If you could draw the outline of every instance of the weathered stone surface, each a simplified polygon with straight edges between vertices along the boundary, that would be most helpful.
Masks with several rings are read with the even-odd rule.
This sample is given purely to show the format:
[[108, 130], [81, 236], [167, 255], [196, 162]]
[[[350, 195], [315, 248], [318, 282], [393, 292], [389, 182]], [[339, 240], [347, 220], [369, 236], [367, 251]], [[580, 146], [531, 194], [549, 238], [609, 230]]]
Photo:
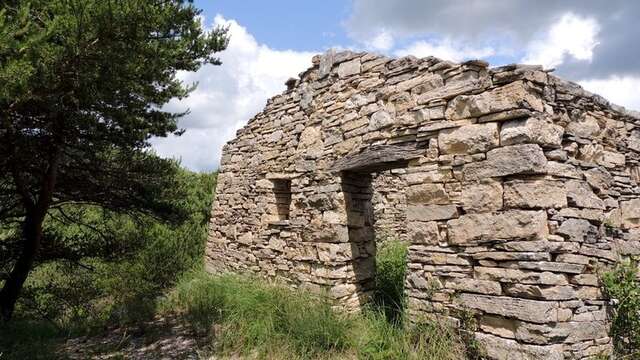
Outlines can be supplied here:
[[504, 198], [505, 206], [511, 208], [561, 208], [567, 206], [567, 193], [562, 182], [549, 180], [515, 180], [504, 183]]
[[568, 263], [564, 263], [560, 262], [556, 259], [557, 260], [553, 262], [547, 261], [525, 261], [509, 262], [501, 263], [501, 266], [518, 269], [524, 269], [542, 271], [548, 271], [556, 273], [566, 273], [579, 274], [583, 272], [585, 268], [585, 266], [581, 264]]
[[557, 274], [550, 272], [539, 272], [535, 271], [501, 268], [497, 268], [476, 266], [474, 269], [476, 279], [495, 281], [507, 283], [535, 284], [546, 285], [568, 285], [567, 275]]
[[414, 221], [416, 222], [411, 222], [407, 228], [408, 232], [408, 237], [411, 242], [415, 244], [425, 244], [436, 245], [442, 241], [440, 235], [438, 228], [437, 223], [433, 221], [426, 222], [418, 221]]
[[640, 227], [640, 199], [632, 199], [634, 200], [624, 201], [620, 202], [620, 207], [623, 224], [622, 225], [627, 228], [635, 228]]
[[547, 161], [542, 150], [538, 145], [532, 144], [508, 146], [491, 150], [487, 154], [487, 160], [473, 163], [466, 165], [463, 170], [465, 180], [477, 180], [492, 177], [497, 177], [518, 174], [539, 174], [545, 172]]
[[380, 110], [372, 114], [369, 121], [369, 125], [368, 129], [372, 131], [378, 130], [382, 128], [388, 127], [394, 123], [394, 119], [388, 112], [384, 110]]
[[444, 184], [434, 183], [426, 183], [424, 184], [416, 185], [407, 187], [406, 192], [406, 198], [408, 203], [413, 204], [435, 205], [444, 204], [450, 204], [450, 199], [445, 189]]
[[563, 342], [569, 335], [569, 329], [557, 326], [553, 326], [520, 322], [518, 325], [515, 335], [516, 339], [522, 342], [533, 344], [538, 344], [542, 345], [553, 342], [554, 343]]
[[515, 104], [527, 104], [532, 110], [543, 111], [543, 105], [539, 96], [532, 92], [524, 82], [518, 81], [478, 95], [461, 95], [452, 100], [448, 106], [445, 115], [450, 120], [477, 117], [488, 114], [514, 109], [521, 106]]
[[544, 286], [520, 284], [513, 284], [505, 288], [505, 294], [510, 296], [523, 298], [545, 300], [570, 300], [576, 298], [576, 293], [572, 286]]
[[438, 141], [440, 152], [444, 154], [471, 154], [479, 152], [486, 152], [492, 148], [497, 147], [499, 143], [498, 128], [497, 124], [493, 123], [477, 124], [464, 126], [457, 128], [444, 130], [439, 133]]
[[500, 283], [494, 281], [480, 280], [464, 278], [452, 278], [444, 281], [444, 287], [452, 289], [459, 291], [482, 294], [491, 295], [501, 295], [502, 291]]
[[640, 152], [640, 130], [636, 130], [631, 133], [627, 143], [628, 148], [637, 152]]
[[503, 189], [502, 185], [499, 181], [491, 180], [486, 180], [481, 182], [471, 182], [463, 183], [461, 199], [464, 209], [467, 213], [486, 212], [498, 210], [503, 207]]
[[584, 173], [586, 181], [591, 187], [599, 192], [604, 192], [608, 190], [612, 185], [614, 181], [613, 177], [606, 169], [599, 167], [595, 168], [591, 168]]
[[546, 212], [542, 211], [529, 211], [511, 210], [503, 213], [492, 214], [494, 213], [470, 214], [463, 215], [458, 219], [450, 220], [447, 224], [449, 228], [449, 242], [454, 245], [470, 245], [476, 243], [504, 240], [514, 240], [518, 239], [543, 240], [548, 233]]
[[564, 132], [564, 128], [558, 125], [553, 124], [550, 120], [533, 117], [529, 118], [509, 121], [503, 124], [500, 134], [500, 142], [502, 146], [519, 144], [534, 143], [544, 147], [560, 147]]
[[590, 187], [586, 182], [574, 180], [571, 180], [566, 183], [567, 194], [569, 205], [584, 208], [605, 209], [604, 202], [592, 191]]
[[487, 333], [499, 336], [503, 338], [515, 338], [515, 334], [518, 323], [518, 320], [508, 319], [500, 316], [488, 315], [484, 315], [480, 317], [479, 326], [481, 330]]
[[407, 208], [407, 220], [412, 221], [423, 221], [444, 220], [456, 218], [458, 217], [458, 211], [456, 205], [409, 205]]
[[536, 359], [555, 360], [564, 360], [562, 345], [550, 345], [546, 346], [530, 345], [525, 345], [510, 339], [506, 339], [496, 336], [480, 333], [476, 333], [476, 338], [485, 350], [487, 355], [490, 359], [503, 360], [532, 360]]
[[461, 304], [471, 309], [479, 310], [486, 313], [504, 316], [535, 323], [545, 323], [557, 321], [558, 302], [519, 299], [508, 297], [471, 294], [464, 293], [459, 295], [458, 299]]
[[556, 233], [563, 236], [571, 241], [582, 242], [596, 242], [598, 239], [598, 229], [588, 221], [581, 219], [569, 219], [564, 221], [560, 227], [556, 231]]
[[338, 67], [338, 74], [340, 78], [345, 78], [350, 76], [359, 74], [361, 70], [361, 62], [359, 58], [346, 62], [341, 63]]
[[571, 121], [567, 126], [565, 130], [567, 134], [573, 135], [579, 137], [586, 138], [590, 138], [596, 135], [600, 132], [600, 127], [597, 120], [591, 116], [587, 115], [579, 121]]

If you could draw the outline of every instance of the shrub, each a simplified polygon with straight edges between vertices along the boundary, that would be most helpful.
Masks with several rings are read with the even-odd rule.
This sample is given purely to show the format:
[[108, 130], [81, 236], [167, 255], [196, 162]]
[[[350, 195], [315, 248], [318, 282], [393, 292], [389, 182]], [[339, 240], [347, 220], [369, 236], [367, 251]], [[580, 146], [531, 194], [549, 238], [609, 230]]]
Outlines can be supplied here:
[[640, 282], [638, 276], [638, 262], [633, 259], [620, 262], [614, 269], [603, 274], [602, 278], [602, 282], [605, 292], [615, 305], [613, 312], [612, 324], [610, 333], [613, 340], [616, 353], [621, 357], [623, 356], [631, 358], [640, 357]]
[[[17, 317], [44, 318], [54, 321], [59, 328], [75, 332], [88, 332], [105, 326], [137, 323], [152, 316], [155, 311], [155, 301], [164, 291], [173, 286], [182, 273], [201, 266], [203, 260], [212, 195], [216, 181], [216, 174], [203, 174], [180, 170], [176, 184], [185, 188], [186, 197], [174, 200], [175, 204], [190, 214], [189, 219], [180, 225], [165, 224], [150, 217], [135, 218], [127, 215], [112, 214], [96, 207], [75, 205], [65, 211], [79, 217], [102, 233], [110, 234], [102, 249], [88, 248], [85, 256], [80, 256], [73, 261], [55, 260], [44, 262], [34, 269], [26, 284], [16, 311]], [[52, 218], [46, 224], [49, 230], [71, 245], [81, 247], [98, 242], [85, 240], [102, 236], [85, 226], [63, 224]]]

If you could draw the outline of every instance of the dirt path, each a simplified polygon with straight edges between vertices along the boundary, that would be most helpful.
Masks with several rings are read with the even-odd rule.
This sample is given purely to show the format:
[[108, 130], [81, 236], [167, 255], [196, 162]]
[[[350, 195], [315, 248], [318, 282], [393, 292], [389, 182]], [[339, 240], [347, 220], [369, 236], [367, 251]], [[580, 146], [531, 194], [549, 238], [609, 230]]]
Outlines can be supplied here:
[[75, 338], [67, 340], [60, 350], [60, 355], [73, 360], [96, 359], [133, 359], [138, 360], [181, 359], [216, 359], [208, 356], [198, 350], [206, 347], [206, 338], [198, 335], [186, 324], [182, 322], [177, 318], [170, 318], [158, 317], [152, 321], [145, 323], [141, 326], [112, 329], [102, 335], [96, 336]]

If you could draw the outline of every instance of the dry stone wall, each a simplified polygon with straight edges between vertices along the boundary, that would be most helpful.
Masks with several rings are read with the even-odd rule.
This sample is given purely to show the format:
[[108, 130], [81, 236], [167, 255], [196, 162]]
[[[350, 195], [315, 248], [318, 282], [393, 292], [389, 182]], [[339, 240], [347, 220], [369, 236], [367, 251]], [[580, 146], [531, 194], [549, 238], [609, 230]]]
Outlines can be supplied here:
[[457, 64], [430, 57], [393, 59], [372, 54], [330, 51], [314, 58], [312, 67], [287, 83], [288, 91], [269, 100], [264, 111], [258, 114], [224, 147], [206, 254], [207, 266], [211, 272], [248, 271], [289, 282], [293, 286], [328, 291], [340, 306], [354, 310], [366, 302], [373, 288], [376, 237], [387, 234], [410, 242], [406, 289], [411, 317], [437, 317], [458, 325], [461, 313], [471, 313], [477, 321], [476, 336], [493, 359], [580, 359], [611, 351], [607, 302], [598, 284], [598, 272], [625, 256], [640, 254], [640, 116], [610, 103], [535, 66], [513, 65], [490, 69], [482, 60]]

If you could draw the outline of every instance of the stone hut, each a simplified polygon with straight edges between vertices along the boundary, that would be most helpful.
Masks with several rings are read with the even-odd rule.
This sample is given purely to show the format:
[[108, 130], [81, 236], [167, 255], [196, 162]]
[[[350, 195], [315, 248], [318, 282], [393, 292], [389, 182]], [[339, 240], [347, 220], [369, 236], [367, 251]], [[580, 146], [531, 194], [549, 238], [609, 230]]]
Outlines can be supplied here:
[[598, 272], [625, 256], [640, 254], [640, 116], [551, 74], [539, 66], [513, 65], [491, 68], [481, 60], [458, 64], [431, 57], [419, 59], [411, 56], [395, 59], [367, 53], [330, 51], [313, 59], [313, 66], [287, 83], [288, 91], [269, 100], [264, 110], [251, 119], [224, 148], [206, 253], [208, 271], [247, 271], [286, 281], [294, 286], [327, 290], [338, 304], [352, 310], [365, 303], [374, 286], [376, 239], [392, 237], [410, 242], [406, 286], [410, 317], [437, 316], [457, 324], [460, 311], [471, 311], [477, 320], [476, 338], [485, 346], [490, 359], [580, 359], [611, 351], [607, 302], [599, 286]]

